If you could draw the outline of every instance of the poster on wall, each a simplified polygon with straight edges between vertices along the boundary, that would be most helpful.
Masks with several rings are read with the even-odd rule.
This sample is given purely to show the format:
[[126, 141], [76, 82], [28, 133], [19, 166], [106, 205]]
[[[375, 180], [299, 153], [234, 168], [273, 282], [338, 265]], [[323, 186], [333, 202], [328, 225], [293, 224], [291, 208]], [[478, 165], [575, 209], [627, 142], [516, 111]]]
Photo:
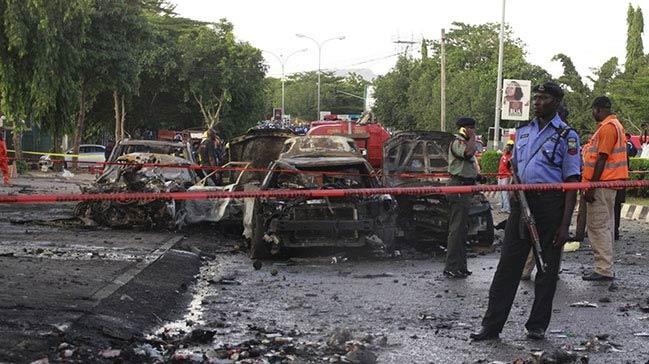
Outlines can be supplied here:
[[503, 79], [503, 91], [501, 119], [504, 120], [508, 120], [525, 121], [529, 119], [531, 92], [531, 80], [521, 80]]

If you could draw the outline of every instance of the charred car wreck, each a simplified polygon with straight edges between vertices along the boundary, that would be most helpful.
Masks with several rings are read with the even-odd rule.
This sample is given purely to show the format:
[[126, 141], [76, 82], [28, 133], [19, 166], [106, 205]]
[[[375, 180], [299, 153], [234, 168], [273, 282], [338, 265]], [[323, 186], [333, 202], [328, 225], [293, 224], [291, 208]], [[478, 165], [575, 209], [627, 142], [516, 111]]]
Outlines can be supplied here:
[[[449, 146], [455, 136], [444, 132], [403, 132], [395, 135], [384, 143], [383, 178], [386, 187], [444, 186], [447, 182], [448, 154]], [[414, 196], [397, 196], [399, 237], [409, 243], [429, 243], [445, 245], [448, 232], [449, 203], [445, 195], [441, 194]], [[483, 193], [475, 193], [472, 199], [469, 218], [469, 239], [482, 245], [492, 245], [494, 238], [493, 220], [489, 203]]]
[[[247, 201], [244, 222], [244, 236], [250, 240], [250, 257], [261, 259], [270, 257], [278, 252], [292, 248], [335, 247], [369, 247], [374, 249], [391, 250], [394, 242], [396, 211], [396, 203], [390, 195], [374, 195], [370, 196], [352, 196], [340, 198], [301, 198], [283, 199], [259, 198]], [[371, 167], [355, 148], [353, 140], [344, 137], [313, 136], [289, 138], [284, 145], [284, 151], [276, 162], [271, 163], [270, 169], [260, 186], [261, 190], [289, 189], [300, 190], [345, 189], [379, 187], [380, 181], [373, 173]]]
[[[117, 164], [112, 165], [101, 175], [93, 186], [83, 189], [82, 193], [117, 193], [140, 192], [158, 193], [163, 192], [184, 192], [198, 180], [194, 170], [181, 166], [188, 166], [192, 164], [189, 160], [171, 155], [152, 153], [130, 153], [114, 159]], [[78, 204], [75, 209], [75, 215], [87, 225], [93, 226], [99, 225], [117, 228], [137, 227], [148, 228], [163, 228], [174, 229], [177, 223], [177, 204], [173, 201], [158, 200], [144, 201], [136, 200], [132, 201], [85, 201]], [[178, 165], [182, 168], [170, 167], [146, 166], [149, 164]]]

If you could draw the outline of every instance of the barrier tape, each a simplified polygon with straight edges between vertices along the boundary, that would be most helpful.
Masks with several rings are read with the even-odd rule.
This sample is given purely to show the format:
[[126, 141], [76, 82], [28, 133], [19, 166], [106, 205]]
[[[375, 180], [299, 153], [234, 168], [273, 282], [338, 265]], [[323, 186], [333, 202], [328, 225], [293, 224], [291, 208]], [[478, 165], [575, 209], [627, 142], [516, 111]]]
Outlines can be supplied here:
[[[74, 157], [81, 157], [81, 155], [75, 154], [58, 153], [42, 152], [22, 151], [23, 154], [38, 155], [56, 156], [67, 157], [65, 156]], [[15, 150], [10, 149], [6, 151], [9, 152], [15, 153]]]
[[[193, 164], [175, 164], [143, 163], [113, 162], [83, 161], [76, 161], [80, 164], [91, 164], [97, 168], [114, 165], [125, 166], [157, 167], [164, 168], [174, 168], [194, 170], [217, 171], [236, 171], [259, 172], [266, 173], [270, 170], [266, 168], [242, 167], [204, 166]], [[283, 173], [328, 175], [337, 176], [377, 176], [377, 172], [368, 173], [339, 172], [312, 170], [275, 169], [274, 171]], [[451, 176], [447, 173], [429, 173], [407, 172], [395, 172], [382, 175], [416, 179], [419, 178], [442, 178]], [[649, 170], [638, 170], [636, 171], [629, 171], [629, 174], [648, 174]], [[497, 177], [499, 173], [481, 173], [482, 176], [489, 177]], [[67, 161], [61, 160], [51, 160], [52, 163], [62, 163]], [[12, 156], [7, 160], [16, 160]]]
[[439, 186], [371, 188], [351, 189], [295, 190], [231, 191], [203, 191], [152, 193], [137, 192], [133, 193], [64, 194], [18, 195], [0, 195], [0, 203], [11, 204], [23, 204], [69, 202], [94, 201], [122, 201], [185, 200], [260, 198], [267, 198], [271, 199], [284, 198], [334, 198], [355, 197], [377, 195], [422, 195], [445, 194], [465, 194], [481, 192], [515, 191], [519, 190], [543, 192], [552, 191], [570, 191], [597, 188], [634, 188], [649, 187], [649, 180], [634, 181], [582, 182], [508, 185]]

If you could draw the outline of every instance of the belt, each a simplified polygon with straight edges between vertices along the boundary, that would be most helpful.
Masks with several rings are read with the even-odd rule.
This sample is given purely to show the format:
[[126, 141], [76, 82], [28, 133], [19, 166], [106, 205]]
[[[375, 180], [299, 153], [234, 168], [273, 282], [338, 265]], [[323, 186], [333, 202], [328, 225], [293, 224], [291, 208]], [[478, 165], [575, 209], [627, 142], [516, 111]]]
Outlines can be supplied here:
[[561, 191], [554, 190], [550, 191], [525, 191], [525, 195], [528, 197], [563, 197], [565, 196], [565, 192]]
[[455, 175], [452, 175], [451, 178], [452, 179], [458, 182], [462, 185], [475, 185], [477, 180], [476, 178], [471, 178], [463, 177]]

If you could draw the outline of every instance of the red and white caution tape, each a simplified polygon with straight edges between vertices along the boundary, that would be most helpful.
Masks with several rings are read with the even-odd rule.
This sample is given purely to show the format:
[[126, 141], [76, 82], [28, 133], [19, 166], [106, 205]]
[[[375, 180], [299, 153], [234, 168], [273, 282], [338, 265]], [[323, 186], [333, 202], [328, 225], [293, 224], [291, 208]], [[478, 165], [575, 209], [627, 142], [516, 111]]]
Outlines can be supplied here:
[[509, 185], [436, 186], [346, 189], [296, 190], [230, 191], [202, 191], [155, 193], [108, 193], [86, 194], [47, 194], [25, 195], [0, 195], [0, 203], [11, 204], [23, 204], [46, 203], [92, 201], [141, 201], [164, 200], [198, 200], [231, 198], [235, 199], [246, 198], [266, 198], [270, 199], [287, 198], [336, 198], [377, 195], [421, 195], [444, 194], [466, 194], [493, 191], [566, 191], [599, 188], [638, 188], [649, 187], [649, 180], [630, 181], [588, 182]]

